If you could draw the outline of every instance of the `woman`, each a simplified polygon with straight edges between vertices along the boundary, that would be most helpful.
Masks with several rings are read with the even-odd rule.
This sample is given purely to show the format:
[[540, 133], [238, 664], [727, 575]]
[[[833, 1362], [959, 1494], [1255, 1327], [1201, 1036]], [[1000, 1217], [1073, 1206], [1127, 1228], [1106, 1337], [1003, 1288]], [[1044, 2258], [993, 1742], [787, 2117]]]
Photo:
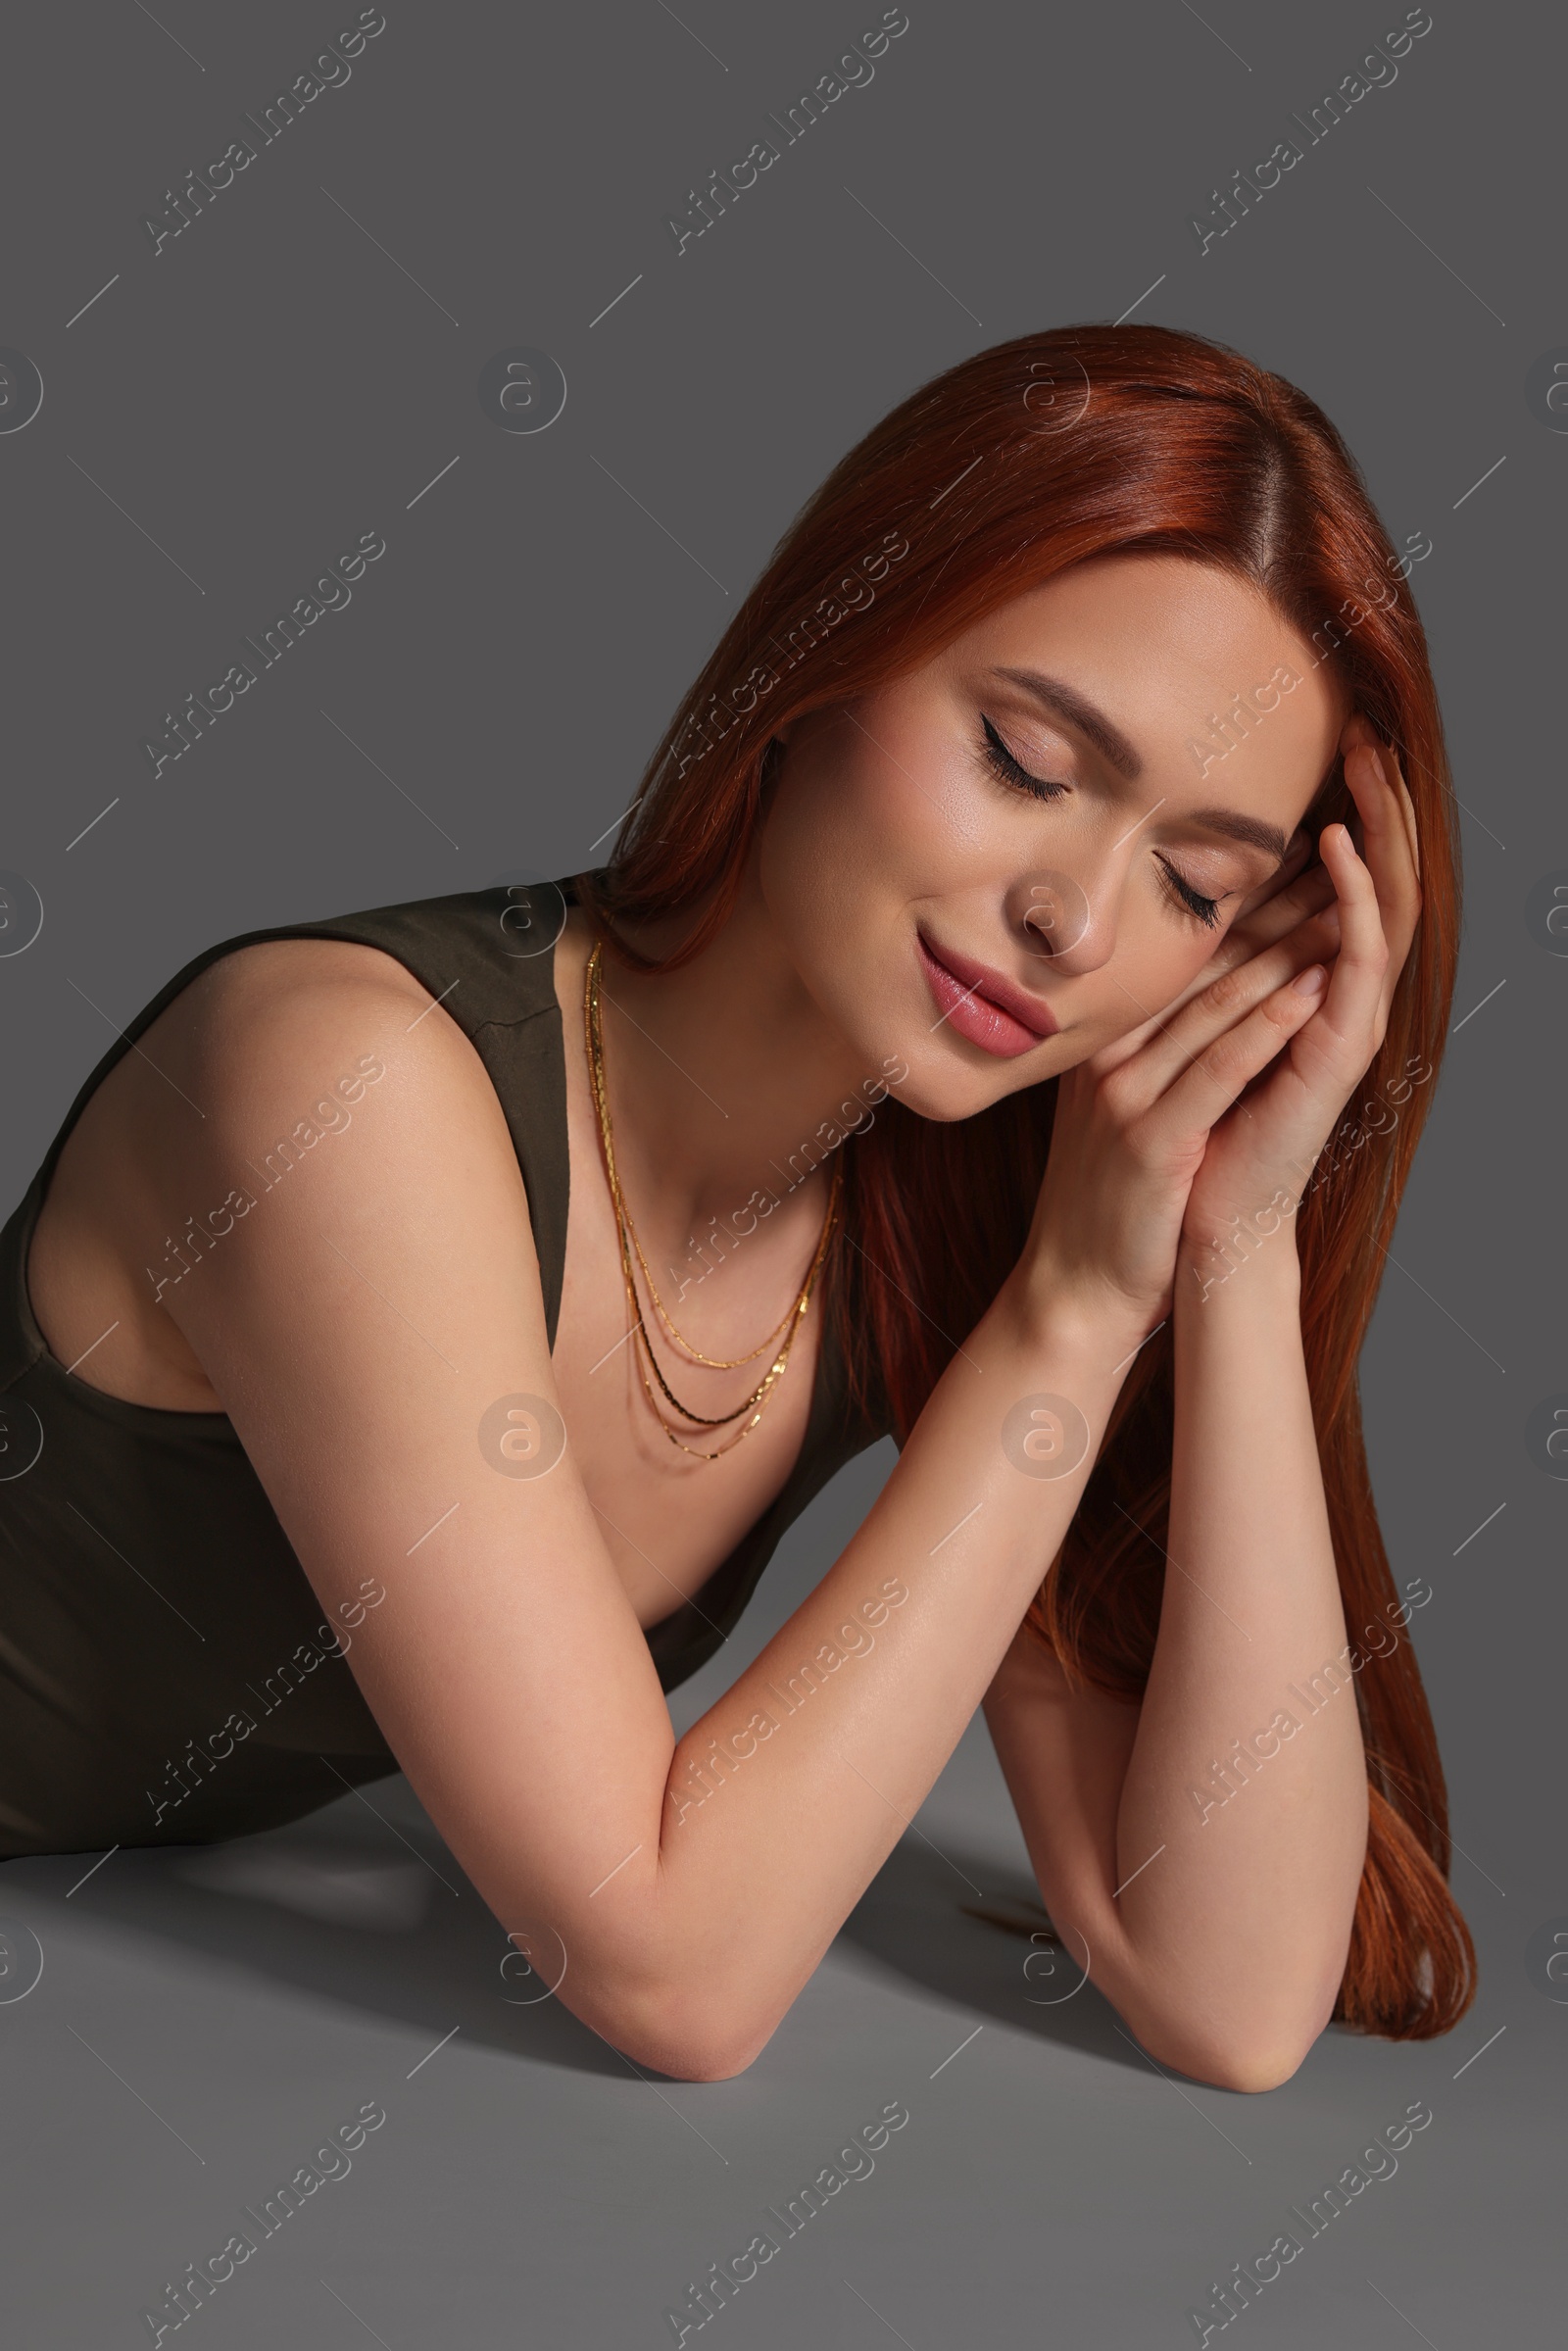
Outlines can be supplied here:
[[[1332, 2015], [1399, 2036], [1446, 2031], [1470, 1998], [1474, 1955], [1448, 1893], [1443, 1777], [1366, 1483], [1353, 1371], [1447, 1015], [1458, 894], [1442, 732], [1420, 626], [1349, 456], [1322, 413], [1293, 387], [1196, 336], [1132, 325], [1041, 333], [976, 355], [909, 398], [841, 463], [787, 534], [661, 744], [609, 866], [553, 890], [479, 892], [223, 941], [176, 975], [91, 1077], [5, 1238], [5, 1849], [19, 1852], [213, 1838], [285, 1820], [399, 1766], [512, 1939], [575, 2014], [642, 2064], [700, 2080], [742, 2070], [767, 2039], [983, 1701], [1055, 1931], [1158, 2061], [1213, 2082], [1256, 2090], [1286, 2080]], [[662, 1695], [721, 1645], [780, 1531], [838, 1464], [888, 1431], [902, 1451], [868, 1519], [760, 1657], [678, 1742]]]

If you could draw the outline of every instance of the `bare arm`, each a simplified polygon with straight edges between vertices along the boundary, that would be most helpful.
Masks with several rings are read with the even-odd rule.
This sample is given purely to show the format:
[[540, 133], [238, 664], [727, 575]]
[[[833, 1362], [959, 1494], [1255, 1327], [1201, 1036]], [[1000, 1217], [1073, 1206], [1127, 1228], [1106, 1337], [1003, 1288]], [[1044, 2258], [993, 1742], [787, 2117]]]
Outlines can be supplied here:
[[[400, 1764], [485, 1901], [577, 2014], [641, 2063], [699, 2078], [736, 2072], [766, 2039], [956, 1743], [1066, 1526], [1139, 1330], [1010, 1284], [953, 1360], [868, 1520], [760, 1659], [677, 1745], [644, 1637], [607, 1552], [570, 1447], [544, 1477], [503, 1475], [480, 1447], [480, 1424], [496, 1401], [521, 1394], [556, 1400], [526, 1201], [495, 1092], [466, 1040], [415, 985], [375, 978], [263, 985], [238, 972], [214, 984], [209, 1011], [160, 1064], [206, 1116], [157, 1173], [164, 1208], [218, 1197], [329, 1074], [372, 1053], [386, 1069], [348, 1132], [315, 1149], [166, 1299], [230, 1417], [324, 1609], [377, 1576], [387, 1596], [357, 1632], [348, 1660]], [[1087, 1424], [1083, 1460], [1060, 1478], [1021, 1473], [1001, 1444], [1008, 1407], [1043, 1391], [1071, 1397]]]
[[1030, 1634], [1021, 1631], [987, 1700], [988, 1717], [1051, 1916], [1074, 1964], [1088, 1971], [1157, 2058], [1197, 2077], [1247, 2090], [1273, 2086], [1293, 2073], [1330, 2017], [1344, 1966], [1367, 1834], [1365, 1768], [1298, 1331], [1297, 1260], [1285, 1224], [1254, 1260], [1207, 1296], [1177, 1287], [1175, 1307], [1176, 1412], [1168, 1548], [1158, 1639], [1142, 1708], [1092, 1691], [1070, 1695], [1059, 1664]]
[[[1414, 818], [1391, 756], [1377, 763], [1363, 719], [1347, 728], [1347, 768], [1364, 826], [1368, 861], [1352, 857], [1339, 827], [1323, 836], [1337, 900], [1329, 932], [1310, 913], [1298, 937], [1337, 949], [1322, 1006], [1245, 1105], [1214, 1124], [1184, 1212], [1173, 1298], [1175, 1410], [1167, 1556], [1158, 1638], [1141, 1709], [1091, 1691], [1070, 1694], [1059, 1665], [1022, 1633], [988, 1698], [988, 1715], [1054, 1923], [1153, 2053], [1188, 2072], [1240, 2088], [1270, 2087], [1293, 2072], [1330, 2016], [1342, 1978], [1367, 1838], [1367, 1788], [1352, 1672], [1391, 1642], [1394, 1627], [1358, 1628], [1348, 1645], [1301, 1346], [1294, 1216], [1307, 1169], [1386, 1029], [1390, 999], [1420, 909]], [[1159, 1096], [1160, 1054], [1184, 1052], [1185, 1011], [1108, 1085], [1124, 1089], [1131, 1132], [1160, 1120], [1185, 1082]], [[1291, 944], [1278, 925], [1321, 898], [1321, 875], [1265, 907], [1262, 928], [1280, 936], [1259, 965]], [[1228, 1271], [1215, 1249], [1240, 1217], [1261, 1241]], [[1230, 1055], [1233, 1037], [1201, 1056]], [[1217, 989], [1246, 981], [1240, 966]]]
[[[1211, 1127], [1313, 1012], [1283, 984], [1305, 955], [1277, 945], [1186, 1006], [1117, 1077], [1073, 1088], [1020, 1264], [940, 1379], [869, 1518], [766, 1652], [677, 1746], [647, 1646], [604, 1544], [570, 1446], [546, 1476], [511, 1478], [480, 1447], [487, 1413], [518, 1395], [556, 1402], [526, 1200], [498, 1101], [469, 1044], [407, 976], [215, 988], [209, 1018], [185, 1032], [169, 1078], [206, 1116], [155, 1171], [158, 1200], [177, 1226], [187, 1193], [216, 1198], [260, 1139], [287, 1129], [305, 1089], [368, 1051], [386, 1063], [373, 1113], [251, 1211], [242, 1230], [165, 1301], [234, 1424], [313, 1587], [328, 1609], [379, 1575], [388, 1596], [362, 1628], [349, 1660], [391, 1748], [485, 1901], [587, 2023], [645, 2063], [700, 2078], [735, 2073], [762, 2046], [956, 1742], [1067, 1528], [1130, 1356], [1165, 1309], [1183, 1217]], [[1066, 1399], [1076, 1438], [1045, 1474], [1007, 1415], [1041, 1396]]]

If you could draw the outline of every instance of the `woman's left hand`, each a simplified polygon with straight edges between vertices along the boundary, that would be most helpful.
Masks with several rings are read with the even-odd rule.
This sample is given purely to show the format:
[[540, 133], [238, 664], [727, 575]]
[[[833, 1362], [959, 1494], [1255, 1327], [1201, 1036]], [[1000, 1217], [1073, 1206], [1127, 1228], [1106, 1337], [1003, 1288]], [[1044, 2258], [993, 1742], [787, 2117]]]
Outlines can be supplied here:
[[[1200, 1268], [1219, 1264], [1218, 1249], [1241, 1229], [1256, 1234], [1258, 1217], [1272, 1217], [1268, 1232], [1293, 1212], [1348, 1101], [1383, 1043], [1396, 984], [1407, 956], [1422, 904], [1414, 809], [1394, 756], [1359, 712], [1348, 719], [1341, 738], [1345, 774], [1358, 813], [1351, 829], [1337, 823], [1324, 829], [1318, 849], [1335, 897], [1318, 911], [1307, 913], [1297, 928], [1320, 947], [1327, 978], [1317, 1009], [1213, 1129], [1190, 1194], [1183, 1231], [1183, 1252]], [[1257, 909], [1266, 954], [1291, 947], [1264, 906]], [[1246, 915], [1226, 937], [1222, 969], [1238, 964], [1237, 941], [1248, 944]], [[1308, 871], [1297, 886], [1310, 906], [1315, 896]]]

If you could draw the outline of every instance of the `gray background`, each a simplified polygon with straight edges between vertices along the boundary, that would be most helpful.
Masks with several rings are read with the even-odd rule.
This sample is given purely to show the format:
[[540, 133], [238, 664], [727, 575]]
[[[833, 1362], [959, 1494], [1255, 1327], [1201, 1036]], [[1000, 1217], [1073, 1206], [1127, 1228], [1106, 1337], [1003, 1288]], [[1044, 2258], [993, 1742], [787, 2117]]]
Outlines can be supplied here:
[[[1433, 541], [1410, 580], [1431, 635], [1464, 812], [1469, 896], [1455, 1032], [1362, 1365], [1370, 1452], [1395, 1575], [1435, 1588], [1412, 1626], [1451, 1779], [1457, 1890], [1482, 1951], [1479, 2003], [1448, 2041], [1396, 2047], [1331, 2030], [1284, 2089], [1250, 2099], [1160, 2077], [1093, 1990], [1045, 2006], [1022, 1941], [963, 1914], [973, 1897], [1032, 1890], [1009, 1805], [978, 1725], [758, 2065], [717, 2086], [647, 2082], [499, 1962], [505, 1944], [399, 1779], [244, 1847], [21, 1862], [0, 1873], [0, 1912], [43, 1948], [36, 1987], [0, 2003], [9, 2340], [84, 2351], [150, 2339], [138, 2314], [368, 2098], [387, 2125], [190, 2323], [208, 2346], [657, 2345], [666, 2307], [894, 2098], [910, 2123], [711, 2325], [729, 2345], [1173, 2344], [1198, 2339], [1185, 2312], [1417, 2098], [1435, 2122], [1235, 2325], [1265, 2348], [1546, 2341], [1545, 2229], [1568, 2011], [1526, 1967], [1531, 1935], [1568, 1912], [1558, 1754], [1564, 1491], [1526, 1450], [1530, 1410], [1567, 1387], [1560, 1266], [1562, 959], [1526, 926], [1532, 885], [1567, 865], [1556, 685], [1565, 437], [1530, 409], [1530, 365], [1568, 342], [1561, 262], [1561, 17], [1435, 0], [1433, 29], [1235, 231], [1202, 254], [1186, 220], [1403, 17], [1398, 4], [1143, 0], [1099, 12], [911, 0], [909, 29], [710, 232], [678, 256], [662, 218], [877, 21], [878, 6], [801, 0], [786, 10], [621, 0], [549, 12], [393, 0], [346, 86], [327, 93], [156, 258], [138, 220], [356, 14], [296, 0], [251, 9], [87, 4], [8, 18], [2, 342], [42, 369], [43, 410], [0, 448], [9, 592], [0, 860], [42, 893], [44, 931], [0, 972], [5, 1023], [2, 1215], [119, 1022], [208, 942], [240, 931], [591, 862], [666, 717], [778, 535], [833, 460], [891, 404], [963, 354], [1029, 329], [1128, 313], [1219, 335], [1309, 390], [1348, 435], [1393, 536]], [[139, 739], [368, 529], [388, 553], [188, 756], [154, 781]], [[855, 1463], [791, 1534], [730, 1651], [674, 1701], [683, 1724], [783, 1618], [848, 1536], [893, 1455]], [[552, 354], [569, 396], [547, 433], [499, 431], [475, 396], [483, 363], [516, 344]]]

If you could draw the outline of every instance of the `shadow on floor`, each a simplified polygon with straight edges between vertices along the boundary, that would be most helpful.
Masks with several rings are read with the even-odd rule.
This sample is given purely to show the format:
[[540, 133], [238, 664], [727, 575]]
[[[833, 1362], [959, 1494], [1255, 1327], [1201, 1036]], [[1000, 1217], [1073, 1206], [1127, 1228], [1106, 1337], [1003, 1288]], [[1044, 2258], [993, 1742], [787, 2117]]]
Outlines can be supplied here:
[[[83, 1878], [80, 1854], [8, 1863], [0, 1885], [63, 1909], [68, 1887], [75, 1915], [188, 1948], [220, 1964], [404, 2024], [436, 2044], [456, 2028], [469, 2040], [542, 2064], [621, 2080], [634, 2068], [551, 1994], [560, 1978], [560, 1955], [535, 1954], [538, 1973], [508, 1939], [399, 1776], [270, 1833], [217, 1843], [118, 1850]], [[1116, 2063], [1147, 2071], [1149, 2064], [1065, 1946], [1047, 1938], [1037, 1890], [1026, 1874], [964, 1853], [941, 1854], [913, 1832], [897, 1846], [842, 1929], [839, 1939], [904, 1981], [968, 2013]]]
[[906, 1983], [974, 2015], [1100, 2058], [1149, 2073], [1152, 2064], [1126, 2033], [1107, 2001], [1084, 1979], [1083, 1951], [1046, 1937], [1049, 1924], [1029, 1875], [950, 1847], [939, 1853], [915, 1833], [901, 1840], [840, 1932], [839, 1943], [849, 1942]]
[[187, 1948], [226, 1967], [406, 2025], [434, 2044], [455, 2028], [481, 2045], [574, 2071], [626, 2079], [627, 2062], [550, 1994], [560, 1965], [542, 1979], [507, 1938], [400, 1777], [378, 1783], [368, 1801], [350, 1796], [273, 1832], [213, 1843], [118, 1850], [82, 1883], [84, 1855], [12, 1861], [0, 1876], [0, 1901], [25, 1891], [34, 1896], [33, 1929], [47, 1940], [42, 1905], [69, 1907], [75, 1917]]

